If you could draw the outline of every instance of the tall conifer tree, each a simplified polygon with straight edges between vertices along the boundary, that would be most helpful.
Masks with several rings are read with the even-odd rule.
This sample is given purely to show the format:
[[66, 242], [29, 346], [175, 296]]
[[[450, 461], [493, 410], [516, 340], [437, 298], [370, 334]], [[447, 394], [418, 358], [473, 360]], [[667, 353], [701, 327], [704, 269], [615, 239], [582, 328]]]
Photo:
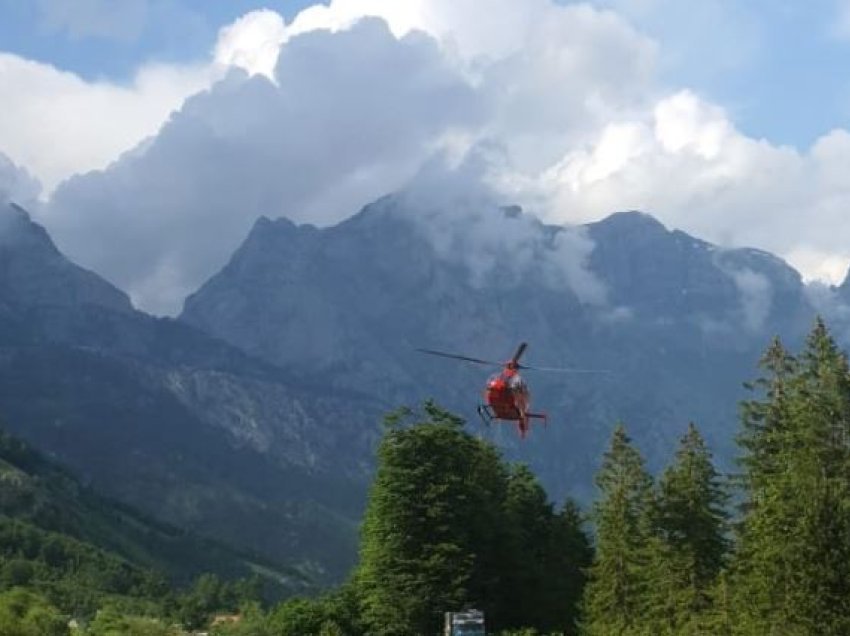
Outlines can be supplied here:
[[850, 531], [848, 473], [850, 462], [850, 376], [846, 356], [839, 351], [820, 318], [809, 336], [800, 360], [795, 360], [775, 341], [762, 361], [769, 375], [757, 383], [764, 391], [763, 397], [744, 404], [742, 444], [745, 451], [743, 481], [746, 503], [733, 572], [736, 633], [850, 634], [850, 613], [846, 609], [850, 591]]
[[584, 597], [583, 633], [589, 636], [636, 633], [643, 608], [646, 547], [649, 536], [648, 509], [652, 494], [652, 481], [645, 469], [642, 457], [633, 446], [623, 426], [619, 424], [613, 433], [609, 449], [604, 456], [602, 467], [596, 477], [601, 496], [594, 507], [594, 518], [596, 526], [596, 551]]
[[690, 424], [687, 432], [681, 440], [674, 462], [660, 478], [652, 513], [653, 536], [650, 541], [647, 569], [646, 610], [644, 614], [644, 627], [657, 634], [701, 634], [701, 620], [710, 607], [712, 590], [723, 563], [727, 547], [725, 532], [726, 514], [724, 508], [727, 497], [711, 459], [711, 454], [694, 424]]
[[511, 466], [505, 509], [505, 524], [508, 531], [509, 547], [504, 556], [503, 592], [504, 626], [512, 628], [534, 628], [543, 633], [560, 632], [574, 633], [579, 600], [584, 580], [583, 570], [590, 565], [591, 552], [589, 539], [583, 529], [581, 517], [574, 503], [568, 502], [560, 512], [556, 514], [544, 490], [530, 470], [524, 465]]

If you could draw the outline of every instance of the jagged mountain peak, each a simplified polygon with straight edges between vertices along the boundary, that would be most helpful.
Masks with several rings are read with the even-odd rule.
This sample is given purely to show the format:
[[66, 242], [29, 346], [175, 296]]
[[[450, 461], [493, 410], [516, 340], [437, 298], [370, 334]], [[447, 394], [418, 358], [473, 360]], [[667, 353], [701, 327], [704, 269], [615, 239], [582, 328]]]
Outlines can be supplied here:
[[93, 304], [119, 311], [128, 311], [133, 308], [126, 294], [95, 274], [72, 263], [58, 250], [44, 228], [32, 220], [25, 209], [14, 203], [7, 202], [0, 206], [0, 302], [24, 305], [78, 305]]
[[21, 206], [13, 202], [0, 200], [0, 249], [8, 250], [12, 249], [23, 250], [40, 250], [43, 256], [48, 255], [52, 257], [60, 256], [59, 252], [46, 230], [39, 224], [32, 221], [30, 214]]
[[594, 223], [589, 224], [589, 227], [598, 230], [628, 232], [642, 232], [669, 233], [667, 229], [657, 218], [650, 214], [639, 210], [628, 210], [615, 212], [601, 220]]

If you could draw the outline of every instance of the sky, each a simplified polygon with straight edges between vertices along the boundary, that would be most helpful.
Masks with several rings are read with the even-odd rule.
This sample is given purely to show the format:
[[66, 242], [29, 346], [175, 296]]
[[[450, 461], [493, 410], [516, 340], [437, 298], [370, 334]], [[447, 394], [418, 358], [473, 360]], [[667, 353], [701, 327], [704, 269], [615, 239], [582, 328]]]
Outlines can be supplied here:
[[579, 224], [625, 209], [643, 209], [667, 224], [725, 246], [754, 246], [785, 257], [807, 280], [842, 281], [850, 255], [850, 0], [593, 0], [586, 2], [541, 0], [278, 0], [261, 3], [245, 0], [0, 0], [0, 194], [26, 204], [67, 255], [128, 291], [137, 306], [162, 315], [178, 312], [183, 298], [223, 266], [260, 214], [323, 225], [340, 221], [374, 199], [442, 171], [453, 184], [461, 173], [471, 188], [486, 187], [498, 200], [519, 204], [548, 223]]

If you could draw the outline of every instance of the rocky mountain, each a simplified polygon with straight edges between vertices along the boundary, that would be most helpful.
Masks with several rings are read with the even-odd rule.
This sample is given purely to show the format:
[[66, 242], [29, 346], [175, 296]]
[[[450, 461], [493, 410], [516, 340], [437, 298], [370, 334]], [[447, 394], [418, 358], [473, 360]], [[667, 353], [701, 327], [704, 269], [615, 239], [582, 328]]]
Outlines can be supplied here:
[[[472, 214], [427, 208], [414, 198], [403, 194], [385, 197], [339, 225], [323, 229], [261, 218], [226, 267], [186, 301], [181, 320], [285, 369], [293, 365], [330, 386], [354, 389], [382, 397], [391, 404], [414, 404], [430, 396], [467, 416], [471, 426], [496, 440], [510, 456], [531, 463], [554, 496], [572, 494], [586, 500], [593, 494], [591, 478], [613, 425], [622, 419], [655, 468], [666, 462], [673, 445], [690, 420], [697, 421], [727, 466], [731, 463], [738, 401], [743, 397], [742, 383], [755, 376], [758, 357], [775, 332], [796, 342], [815, 316], [798, 273], [780, 259], [755, 249], [724, 249], [663, 226], [649, 215], [628, 211], [576, 229], [544, 225], [512, 206]], [[550, 412], [549, 429], [536, 431], [521, 444], [509, 428], [481, 429], [473, 410], [488, 370], [415, 353], [414, 348], [424, 347], [497, 360], [507, 358], [521, 339], [530, 343], [527, 363], [607, 371], [599, 374], [528, 374], [538, 407]]]
[[32, 222], [25, 210], [13, 203], [6, 203], [0, 197], [0, 302], [27, 305], [45, 305], [65, 307], [92, 305], [119, 312], [128, 312], [133, 308], [127, 295], [94, 274], [68, 261], [57, 249], [43, 227]]
[[[431, 398], [467, 417], [471, 429], [496, 441], [509, 457], [530, 463], [555, 498], [570, 494], [587, 502], [593, 495], [592, 476], [614, 423], [624, 421], [654, 469], [662, 466], [689, 420], [696, 421], [726, 466], [731, 465], [742, 382], [755, 376], [757, 358], [775, 332], [795, 343], [807, 331], [815, 311], [799, 275], [779, 258], [754, 249], [724, 249], [663, 226], [647, 214], [628, 211], [582, 227], [547, 226], [514, 207], [463, 205], [458, 209], [407, 192], [382, 198], [339, 225], [322, 229], [262, 217], [227, 265], [186, 301], [180, 320], [158, 319], [134, 310], [123, 293], [62, 257], [45, 232], [18, 209], [0, 208], [0, 413], [13, 431], [71, 468], [87, 485], [159, 519], [330, 578], [340, 578], [354, 559], [357, 528], [383, 412]], [[419, 354], [419, 346], [501, 361], [522, 341], [529, 341], [528, 364], [602, 371], [584, 374], [528, 373], [536, 406], [550, 413], [549, 425], [521, 443], [509, 426], [484, 427], [474, 412], [488, 369]]]
[[138, 508], [159, 519], [275, 560], [295, 564], [319, 576], [339, 577], [353, 561], [358, 521], [369, 477], [371, 450], [379, 432], [377, 416], [385, 407], [357, 392], [328, 392], [184, 324], [135, 312], [124, 294], [90, 272], [71, 264], [58, 252], [44, 230], [19, 209], [0, 208], [0, 415], [10, 430], [71, 469], [94, 489]]

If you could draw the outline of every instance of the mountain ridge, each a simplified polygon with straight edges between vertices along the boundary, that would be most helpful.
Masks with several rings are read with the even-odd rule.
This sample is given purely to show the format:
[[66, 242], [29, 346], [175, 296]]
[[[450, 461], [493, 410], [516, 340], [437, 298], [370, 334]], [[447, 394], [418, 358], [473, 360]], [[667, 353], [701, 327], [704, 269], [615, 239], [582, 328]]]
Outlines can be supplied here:
[[[459, 217], [440, 204], [399, 193], [386, 196], [328, 229], [261, 216], [225, 267], [186, 299], [182, 315], [176, 320], [84, 301], [85, 293], [53, 305], [48, 297], [0, 294], [0, 407], [25, 426], [15, 431], [80, 471], [92, 485], [159, 518], [283, 560], [293, 558], [322, 577], [339, 578], [353, 561], [357, 526], [371, 472], [382, 413], [433, 398], [467, 418], [468, 424], [497, 443], [509, 458], [531, 464], [555, 499], [570, 495], [589, 501], [594, 490], [590, 480], [613, 423], [624, 419], [653, 467], [661, 466], [687, 420], [696, 420], [725, 465], [732, 465], [735, 406], [771, 334], [800, 339], [814, 311], [798, 274], [778, 257], [753, 249], [724, 249], [665, 226], [644, 212], [626, 211], [582, 227], [549, 226], [514, 206], [464, 207]], [[424, 357], [414, 349], [424, 347], [501, 360], [522, 340], [531, 343], [527, 361], [541, 365], [605, 369], [603, 376], [533, 376], [535, 407], [549, 412], [551, 425], [520, 444], [510, 427], [480, 428], [474, 410], [487, 370]]]
[[[608, 369], [615, 372], [608, 378], [533, 379], [538, 408], [567, 414], [570, 423], [543, 431], [521, 446], [503, 428], [487, 431], [511, 457], [532, 463], [555, 496], [571, 493], [588, 500], [593, 487], [588, 481], [612, 424], [621, 419], [633, 424], [636, 439], [649, 445], [650, 465], [661, 465], [679, 426], [704, 419], [709, 439], [730, 465], [736, 401], [745, 396], [740, 385], [756, 372], [757, 357], [775, 332], [794, 341], [802, 337], [815, 313], [799, 274], [779, 257], [750, 248], [722, 248], [667, 227], [647, 213], [626, 210], [580, 228], [547, 225], [509, 205], [480, 210], [421, 207], [402, 193], [381, 198], [334, 227], [322, 228], [279, 220], [258, 221], [228, 264], [187, 299], [179, 318], [278, 366], [298, 365], [306, 375], [324, 377], [328, 386], [356, 387], [390, 402], [409, 404], [434, 396], [475, 423], [474, 406], [486, 372], [443, 361], [421, 359], [412, 350], [423, 347], [500, 360], [521, 340], [530, 342], [529, 359], [541, 365]], [[554, 449], [560, 449], [575, 469], [562, 469]], [[550, 449], [535, 438], [548, 436]], [[712, 403], [731, 405], [714, 411]]]
[[[353, 560], [357, 520], [371, 469], [366, 458], [379, 434], [377, 413], [383, 408], [354, 390], [330, 396], [309, 380], [251, 356], [186, 324], [171, 319], [148, 316], [123, 303], [89, 302], [88, 288], [111, 289], [108, 283], [83, 273], [58, 252], [43, 229], [17, 213], [15, 232], [7, 231], [0, 246], [0, 261], [25, 258], [35, 274], [0, 290], [0, 410], [14, 433], [67, 465], [100, 492], [138, 508], [158, 519], [309, 570], [320, 579], [340, 577]], [[67, 290], [58, 303], [48, 293], [57, 282], [52, 276], [56, 271]], [[17, 293], [28, 284], [28, 293]]]

